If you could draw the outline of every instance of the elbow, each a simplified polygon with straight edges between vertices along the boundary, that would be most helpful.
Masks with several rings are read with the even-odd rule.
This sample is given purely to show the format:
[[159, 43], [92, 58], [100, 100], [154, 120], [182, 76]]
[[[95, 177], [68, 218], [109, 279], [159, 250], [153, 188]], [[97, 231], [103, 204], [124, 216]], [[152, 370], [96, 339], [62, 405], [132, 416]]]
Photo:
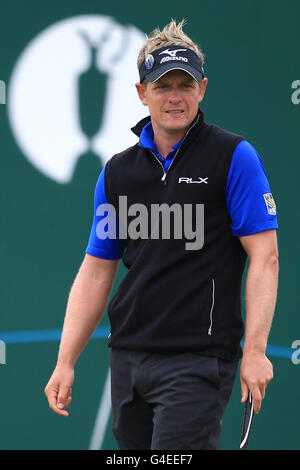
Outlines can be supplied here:
[[271, 270], [276, 274], [278, 275], [279, 271], [279, 256], [278, 251], [271, 253], [268, 258], [268, 265]]
[[275, 274], [279, 272], [279, 258], [278, 251], [274, 250], [266, 253], [261, 253], [256, 256], [251, 257], [250, 260], [250, 266], [256, 271], [260, 271], [265, 272], [266, 270], [271, 271]]

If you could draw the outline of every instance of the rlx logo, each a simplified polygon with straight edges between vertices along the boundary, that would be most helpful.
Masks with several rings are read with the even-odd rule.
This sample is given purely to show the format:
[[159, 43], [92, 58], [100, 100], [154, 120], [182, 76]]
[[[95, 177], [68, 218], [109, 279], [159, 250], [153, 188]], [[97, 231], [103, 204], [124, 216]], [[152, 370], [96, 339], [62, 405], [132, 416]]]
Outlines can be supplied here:
[[203, 178], [199, 177], [198, 176], [198, 180], [193, 180], [192, 178], [186, 177], [180, 177], [178, 181], [178, 183], [183, 183], [181, 182], [190, 183], [197, 183], [195, 184], [203, 183], [208, 184], [208, 177]]

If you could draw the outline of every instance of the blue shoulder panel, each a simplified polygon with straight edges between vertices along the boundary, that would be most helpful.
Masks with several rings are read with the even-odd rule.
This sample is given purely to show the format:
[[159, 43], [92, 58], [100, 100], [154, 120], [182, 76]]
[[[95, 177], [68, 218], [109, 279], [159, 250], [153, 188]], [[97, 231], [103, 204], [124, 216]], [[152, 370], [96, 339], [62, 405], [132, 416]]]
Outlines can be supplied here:
[[[105, 166], [101, 172], [96, 185], [94, 197], [94, 215], [93, 222], [88, 243], [86, 250], [86, 253], [100, 258], [112, 260], [121, 259], [127, 244], [127, 240], [118, 240], [118, 224], [117, 217], [111, 205], [110, 207], [106, 196], [105, 187]], [[108, 233], [108, 228], [116, 227], [114, 231], [110, 230], [110, 236]], [[113, 231], [114, 238], [111, 237]]]
[[242, 141], [237, 146], [234, 152], [228, 174], [226, 191], [227, 205], [232, 221], [232, 234], [235, 236], [243, 236], [271, 229], [277, 229], [278, 227], [275, 202], [273, 198], [265, 169], [262, 161], [259, 155], [251, 144], [246, 141]]

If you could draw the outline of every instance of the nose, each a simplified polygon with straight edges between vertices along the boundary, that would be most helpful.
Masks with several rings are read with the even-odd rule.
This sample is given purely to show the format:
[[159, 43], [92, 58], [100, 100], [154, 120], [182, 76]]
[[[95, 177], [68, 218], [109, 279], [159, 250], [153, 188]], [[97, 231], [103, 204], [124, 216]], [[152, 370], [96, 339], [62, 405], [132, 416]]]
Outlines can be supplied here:
[[179, 103], [181, 101], [181, 97], [180, 90], [176, 87], [172, 87], [170, 90], [169, 101], [172, 103]]

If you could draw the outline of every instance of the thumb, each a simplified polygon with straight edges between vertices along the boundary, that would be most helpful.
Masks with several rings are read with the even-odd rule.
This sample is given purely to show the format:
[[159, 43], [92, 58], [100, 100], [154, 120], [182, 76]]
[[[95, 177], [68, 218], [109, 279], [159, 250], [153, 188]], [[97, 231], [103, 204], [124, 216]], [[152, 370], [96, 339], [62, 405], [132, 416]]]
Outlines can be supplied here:
[[69, 405], [69, 401], [71, 401], [68, 399], [70, 395], [70, 388], [68, 387], [61, 387], [59, 390], [58, 396], [57, 399], [57, 407], [60, 409], [62, 409]]
[[247, 384], [242, 379], [241, 381], [241, 403], [245, 403], [248, 397], [248, 394], [249, 390]]

